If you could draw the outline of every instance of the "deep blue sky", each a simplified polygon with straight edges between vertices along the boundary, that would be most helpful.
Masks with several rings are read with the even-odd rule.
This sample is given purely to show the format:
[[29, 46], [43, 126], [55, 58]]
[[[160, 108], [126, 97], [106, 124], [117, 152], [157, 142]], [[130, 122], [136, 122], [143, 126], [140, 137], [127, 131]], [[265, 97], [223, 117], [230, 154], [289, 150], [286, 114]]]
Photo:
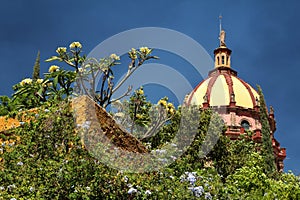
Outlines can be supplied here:
[[[232, 59], [232, 67], [238, 71], [240, 77], [253, 86], [257, 84], [262, 86], [267, 103], [275, 108], [275, 115], [277, 122], [277, 130], [275, 135], [283, 147], [287, 147], [287, 157], [285, 161], [285, 171], [291, 170], [297, 174], [300, 174], [300, 136], [298, 122], [300, 109], [299, 104], [300, 94], [299, 90], [300, 64], [300, 15], [298, 11], [300, 4], [298, 0], [281, 1], [277, 0], [267, 1], [256, 0], [248, 1], [239, 1], [235, 0], [229, 1], [172, 0], [156, 1], [117, 1], [113, 0], [101, 1], [38, 1], [12, 0], [1, 2], [0, 13], [0, 43], [1, 75], [0, 95], [12, 95], [11, 86], [26, 77], [30, 77], [32, 68], [38, 50], [41, 50], [41, 59], [44, 60], [54, 54], [57, 46], [67, 45], [73, 41], [80, 41], [84, 46], [84, 50], [87, 54], [98, 44], [110, 36], [129, 29], [149, 26], [169, 28], [184, 33], [198, 42], [211, 54], [218, 44], [218, 15], [223, 14], [223, 25], [227, 34], [227, 46], [233, 50]], [[42, 71], [47, 71], [49, 63], [41, 63]], [[198, 80], [194, 80], [192, 84], [197, 85]]]

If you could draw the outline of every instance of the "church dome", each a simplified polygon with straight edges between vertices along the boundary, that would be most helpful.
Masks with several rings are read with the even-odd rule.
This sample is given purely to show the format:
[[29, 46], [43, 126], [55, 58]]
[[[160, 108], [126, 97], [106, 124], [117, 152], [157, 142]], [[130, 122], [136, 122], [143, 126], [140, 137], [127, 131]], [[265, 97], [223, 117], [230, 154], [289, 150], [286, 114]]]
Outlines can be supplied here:
[[209, 77], [198, 84], [188, 97], [187, 102], [188, 104], [203, 105], [203, 103], [208, 103], [209, 106], [230, 106], [233, 102], [237, 107], [250, 108], [254, 108], [257, 104], [259, 97], [258, 93], [254, 88], [244, 81], [238, 77], [236, 72], [230, 68], [224, 67], [219, 67], [209, 72]]
[[[225, 40], [225, 31], [220, 28], [220, 34], [219, 36], [220, 44], [218, 48], [214, 50], [214, 57], [215, 61], [214, 65], [214, 69], [210, 71], [207, 78], [199, 83], [193, 90], [193, 91], [185, 97], [185, 105], [197, 105], [204, 109], [211, 108], [219, 114], [223, 121], [226, 128], [224, 134], [233, 140], [237, 139], [243, 134], [248, 131], [251, 131], [253, 141], [258, 142], [262, 142], [262, 129], [263, 127], [260, 116], [261, 108], [259, 104], [259, 94], [254, 88], [237, 76], [237, 72], [231, 68], [231, 50], [226, 47]], [[270, 127], [270, 137], [272, 144], [276, 166], [279, 171], [282, 171], [284, 166], [283, 161], [286, 156], [286, 149], [280, 147], [280, 143], [275, 139], [274, 134], [276, 130], [276, 122], [274, 116], [274, 111], [271, 107], [268, 115], [268, 119]], [[268, 112], [268, 108], [264, 108]]]
[[231, 68], [231, 50], [226, 47], [225, 40], [225, 31], [220, 32], [220, 46], [214, 50], [215, 63], [215, 67], [209, 74], [208, 78], [204, 80], [196, 86], [194, 90], [187, 96], [186, 103], [190, 105], [211, 106], [231, 106], [244, 108], [249, 109], [254, 109], [255, 106], [257, 106], [259, 100], [259, 96], [257, 92], [254, 88], [244, 81], [237, 76], [237, 72]]

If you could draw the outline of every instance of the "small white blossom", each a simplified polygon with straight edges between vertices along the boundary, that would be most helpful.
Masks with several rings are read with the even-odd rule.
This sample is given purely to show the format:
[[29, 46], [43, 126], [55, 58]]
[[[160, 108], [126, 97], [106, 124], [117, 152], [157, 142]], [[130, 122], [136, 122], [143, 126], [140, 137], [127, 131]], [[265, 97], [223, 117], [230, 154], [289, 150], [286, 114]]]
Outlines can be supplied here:
[[20, 161], [16, 164], [19, 166], [22, 166], [23, 164], [24, 163]]
[[31, 186], [29, 190], [32, 192], [34, 191], [34, 188], [32, 187]]
[[[128, 53], [130, 58], [134, 60], [137, 59], [137, 53], [136, 49], [132, 48]], [[132, 66], [131, 65], [131, 67], [132, 67]]]
[[37, 79], [36, 82], [40, 84], [45, 80], [42, 79]]
[[67, 48], [65, 47], [58, 47], [56, 51], [58, 54], [62, 54], [66, 53]]
[[124, 181], [127, 183], [129, 179], [128, 178], [127, 176], [124, 176]]
[[159, 154], [163, 154], [167, 152], [166, 151], [165, 149], [156, 149], [155, 152]]
[[53, 65], [49, 67], [48, 72], [51, 73], [58, 71], [60, 67], [55, 65]]
[[171, 159], [175, 161], [177, 158], [174, 156], [170, 156]]
[[69, 49], [78, 48], [82, 48], [82, 46], [80, 42], [72, 42], [69, 47], [71, 48]]
[[137, 189], [133, 188], [131, 188], [128, 190], [128, 194], [130, 194], [137, 193]]
[[16, 200], [16, 198], [12, 198], [9, 200]]
[[141, 53], [142, 53], [147, 55], [151, 53], [151, 50], [147, 47], [140, 47], [140, 49], [139, 49]]
[[5, 187], [1, 186], [0, 187], [0, 191], [5, 189]]
[[22, 121], [20, 123], [21, 127], [22, 126], [26, 123]]
[[116, 60], [120, 60], [120, 57], [115, 54], [111, 54], [110, 57], [111, 59]]
[[146, 190], [145, 193], [147, 195], [151, 195], [151, 191], [150, 190]]
[[79, 67], [78, 70], [81, 74], [82, 73], [85, 71], [83, 68]]
[[7, 144], [11, 147], [16, 144], [14, 143], [16, 142], [12, 142], [12, 143]]
[[87, 186], [86, 189], [86, 190], [90, 191], [91, 189], [91, 188]]
[[210, 193], [208, 192], [206, 193], [205, 194], [205, 199], [212, 200], [212, 197]]
[[191, 184], [193, 185], [196, 181], [196, 179], [195, 174], [191, 173], [188, 173], [188, 175], [187, 179], [190, 183]]
[[196, 197], [201, 197], [204, 192], [204, 188], [201, 186], [197, 186], [199, 187], [191, 187], [189, 188], [193, 193]]
[[7, 186], [7, 187], [9, 191], [12, 191], [12, 189], [16, 188], [15, 184], [14, 184]]
[[20, 82], [21, 87], [22, 86], [28, 85], [32, 84], [32, 79], [31, 78], [27, 78], [23, 80]]

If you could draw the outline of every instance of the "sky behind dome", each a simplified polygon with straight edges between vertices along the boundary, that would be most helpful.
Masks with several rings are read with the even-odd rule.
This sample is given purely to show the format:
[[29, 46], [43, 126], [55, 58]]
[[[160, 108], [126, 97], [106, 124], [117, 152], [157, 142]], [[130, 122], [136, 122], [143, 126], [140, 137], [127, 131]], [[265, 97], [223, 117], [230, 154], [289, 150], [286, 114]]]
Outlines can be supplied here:
[[[13, 0], [1, 2], [0, 13], [0, 49], [1, 69], [0, 78], [1, 82], [0, 89], [0, 95], [9, 95], [13, 93], [11, 86], [27, 77], [31, 77], [33, 64], [38, 50], [40, 50], [42, 61], [55, 54], [55, 49], [59, 46], [67, 46], [73, 41], [80, 41], [84, 48], [84, 53], [88, 53], [96, 47], [99, 43], [116, 34], [130, 29], [144, 27], [160, 27], [176, 30], [192, 38], [202, 45], [212, 57], [214, 49], [218, 46], [219, 21], [218, 16], [223, 15], [223, 26], [226, 31], [226, 44], [232, 51], [232, 67], [237, 71], [239, 76], [254, 87], [258, 84], [262, 87], [267, 104], [273, 106], [275, 110], [275, 117], [277, 121], [277, 129], [275, 136], [283, 147], [287, 147], [287, 157], [285, 161], [285, 171], [292, 170], [295, 174], [300, 174], [300, 135], [297, 127], [300, 109], [298, 105], [300, 97], [299, 87], [300, 67], [299, 51], [300, 47], [300, 15], [298, 11], [300, 4], [298, 0], [281, 1], [277, 0], [269, 1], [254, 0], [250, 1], [215, 1], [184, 0], [122, 1], [111, 0], [103, 1], [78, 1], [74, 0], [56, 1], [36, 1]], [[170, 60], [171, 56], [164, 56], [162, 51], [159, 56], [161, 61], [175, 66], [185, 62]], [[191, 84], [195, 86], [202, 80], [191, 73], [187, 73], [191, 80]], [[50, 64], [41, 62], [41, 71], [46, 72]]]

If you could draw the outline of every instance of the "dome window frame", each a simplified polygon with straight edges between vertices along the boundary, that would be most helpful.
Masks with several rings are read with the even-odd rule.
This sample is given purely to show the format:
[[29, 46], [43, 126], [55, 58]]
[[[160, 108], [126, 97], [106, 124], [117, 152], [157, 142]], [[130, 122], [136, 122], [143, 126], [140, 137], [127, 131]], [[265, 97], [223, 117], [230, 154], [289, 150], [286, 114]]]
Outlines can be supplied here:
[[240, 123], [240, 125], [243, 129], [244, 127], [244, 130], [250, 130], [251, 125], [249, 121], [245, 119], [242, 119]]

